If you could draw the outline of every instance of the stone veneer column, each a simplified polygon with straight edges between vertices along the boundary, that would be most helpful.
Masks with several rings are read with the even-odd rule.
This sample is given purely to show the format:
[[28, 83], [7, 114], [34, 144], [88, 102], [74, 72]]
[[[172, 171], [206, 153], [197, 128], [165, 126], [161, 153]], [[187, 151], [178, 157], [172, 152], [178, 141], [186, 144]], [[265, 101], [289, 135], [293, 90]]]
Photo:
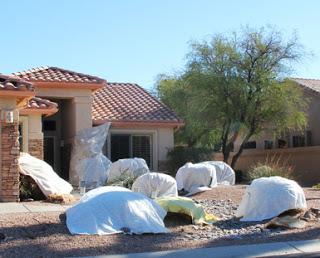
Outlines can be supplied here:
[[0, 178], [0, 201], [5, 202], [19, 201], [19, 172], [18, 161], [20, 149], [19, 148], [19, 139], [18, 122], [16, 121], [10, 124], [6, 124], [1, 121], [0, 124], [0, 134], [1, 144], [0, 165], [1, 169]]
[[30, 155], [42, 160], [43, 160], [43, 139], [29, 139], [28, 146], [28, 151]]
[[43, 160], [43, 138], [42, 125], [41, 114], [33, 114], [28, 116], [28, 152], [30, 155], [42, 160]]

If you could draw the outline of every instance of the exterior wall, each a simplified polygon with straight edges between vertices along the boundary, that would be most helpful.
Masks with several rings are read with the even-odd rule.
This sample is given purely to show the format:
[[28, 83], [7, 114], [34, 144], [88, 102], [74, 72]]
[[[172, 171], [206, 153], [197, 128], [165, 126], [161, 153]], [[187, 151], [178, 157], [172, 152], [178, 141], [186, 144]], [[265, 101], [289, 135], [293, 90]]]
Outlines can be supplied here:
[[[63, 88], [36, 88], [37, 96], [52, 99], [61, 99], [61, 106], [59, 106], [58, 116], [62, 116], [59, 119], [61, 123], [61, 130], [59, 130], [60, 138], [57, 148], [59, 148], [59, 156], [55, 155], [59, 161], [57, 161], [57, 171], [61, 173], [62, 171], [64, 178], [68, 177], [70, 182], [74, 185], [78, 185], [78, 182], [74, 182], [73, 178], [77, 178], [77, 176], [73, 175], [74, 171], [69, 171], [69, 161], [74, 136], [80, 131], [92, 127], [92, 101], [93, 103], [92, 92], [90, 89], [82, 89], [68, 88], [67, 90]], [[64, 155], [60, 155], [60, 151], [62, 151]]]
[[33, 156], [39, 159], [43, 160], [43, 139], [29, 139], [29, 149], [28, 153]]
[[[0, 129], [0, 200], [5, 202], [10, 201], [19, 201], [19, 169], [18, 165], [19, 149], [19, 134], [18, 127], [19, 123], [18, 118], [18, 111], [16, 108], [16, 98], [1, 98], [0, 101], [1, 116]], [[13, 110], [14, 118], [14, 123], [5, 124], [2, 110]]]
[[68, 99], [72, 100], [70, 101], [65, 108], [69, 109], [66, 113], [65, 121], [67, 121], [69, 129], [67, 133], [69, 139], [72, 139], [76, 134], [80, 130], [92, 127], [92, 101], [93, 103], [92, 95], [92, 91], [89, 89], [67, 89], [69, 90], [58, 88], [55, 89], [51, 88], [36, 88], [37, 96], [51, 99], [56, 98], [64, 99]]
[[[244, 150], [238, 161], [236, 165], [236, 170], [246, 171], [255, 164], [259, 163], [264, 163], [268, 159], [274, 157], [278, 157], [284, 162], [293, 167], [294, 173], [294, 179], [304, 186], [311, 186], [315, 184], [320, 183], [320, 146], [314, 146], [310, 147], [303, 147], [282, 149], [264, 150]], [[217, 153], [214, 158], [217, 160], [222, 160], [222, 153]], [[231, 162], [232, 154], [230, 160]]]
[[19, 118], [19, 122], [22, 126], [22, 130], [23, 146], [20, 146], [20, 151], [26, 152], [35, 157], [43, 160], [43, 140], [42, 125], [41, 114], [31, 114], [33, 115], [24, 116], [20, 116]]
[[308, 117], [309, 124], [308, 126], [312, 133], [312, 145], [320, 145], [320, 96], [314, 96], [306, 95], [306, 97], [309, 97], [310, 102], [309, 106]]
[[[161, 171], [165, 170], [166, 157], [168, 150], [174, 147], [174, 128], [157, 128], [153, 127], [133, 128], [116, 128], [111, 126], [110, 133], [108, 134], [108, 138], [107, 142], [110, 143], [110, 138], [111, 134], [145, 134], [152, 135], [153, 142], [152, 143], [153, 166], [151, 169], [155, 171]], [[105, 152], [110, 158], [110, 144], [107, 145]]]
[[29, 115], [28, 118], [28, 131], [29, 129], [28, 138], [28, 153], [31, 155], [37, 157], [35, 158], [43, 159], [43, 138], [42, 127], [41, 116], [40, 114], [36, 114], [34, 115]]
[[[308, 123], [306, 130], [311, 130], [311, 146], [320, 146], [320, 96], [314, 94], [306, 91], [304, 93], [304, 98], [308, 99], [309, 103], [309, 107], [307, 111]], [[273, 141], [273, 147], [274, 149], [278, 148], [277, 144], [277, 140], [279, 137], [274, 136], [272, 133], [264, 132], [259, 135], [249, 140], [252, 141], [256, 141], [256, 149], [261, 150], [265, 150], [265, 145], [264, 141], [267, 140]], [[289, 148], [292, 147], [292, 136], [304, 134], [303, 132], [296, 132], [292, 131], [282, 138], [286, 140]], [[237, 150], [241, 143], [241, 139], [238, 139], [235, 144], [235, 150]]]

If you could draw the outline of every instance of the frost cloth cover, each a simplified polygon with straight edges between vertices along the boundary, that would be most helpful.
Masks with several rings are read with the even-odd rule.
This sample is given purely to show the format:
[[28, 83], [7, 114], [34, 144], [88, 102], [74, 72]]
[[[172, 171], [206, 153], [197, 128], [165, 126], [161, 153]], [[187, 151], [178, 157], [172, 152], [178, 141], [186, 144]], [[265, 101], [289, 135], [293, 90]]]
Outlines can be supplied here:
[[283, 212], [292, 209], [306, 209], [307, 207], [305, 196], [303, 190], [295, 181], [280, 177], [275, 176], [273, 177], [264, 177], [253, 180], [251, 184], [247, 188], [244, 196], [240, 204], [236, 213], [236, 217], [242, 217], [241, 221], [260, 221], [278, 216]]
[[108, 184], [110, 184], [117, 181], [121, 181], [126, 179], [129, 178], [135, 178], [139, 177], [139, 176], [149, 172], [149, 169], [145, 160], [141, 158], [130, 158], [126, 159], [120, 159], [117, 161], [112, 163], [112, 164], [109, 170], [108, 177]]
[[74, 185], [78, 185], [80, 181], [86, 181], [86, 187], [91, 187], [95, 183], [99, 186], [104, 184], [107, 179], [108, 170], [111, 165], [111, 161], [106, 157], [102, 154], [102, 149], [106, 141], [106, 139], [110, 125], [110, 123], [106, 123], [99, 126], [91, 128], [85, 129], [77, 133], [75, 137], [71, 156], [70, 165], [70, 175], [72, 175], [71, 181]]
[[153, 198], [169, 196], [178, 196], [176, 180], [172, 177], [166, 174], [153, 172], [151, 173], [147, 173], [143, 175], [142, 175], [135, 180], [132, 186], [132, 191], [141, 193], [145, 195], [150, 198]]
[[158, 203], [158, 204], [168, 212], [184, 214], [190, 216], [192, 219], [193, 224], [211, 224], [217, 221], [218, 219], [217, 217], [211, 214], [207, 214], [201, 205], [200, 205], [196, 203], [191, 199], [186, 197], [161, 197], [154, 200]]
[[29, 176], [34, 180], [39, 187], [43, 194], [47, 197], [52, 194], [56, 194], [60, 195], [65, 194], [70, 194], [73, 188], [68, 182], [59, 177], [55, 171], [53, 170], [51, 166], [44, 161], [36, 158], [32, 156], [27, 153], [20, 153], [20, 156], [18, 160], [19, 165], [21, 174]]
[[86, 193], [77, 204], [66, 211], [66, 224], [71, 234], [93, 234], [104, 235], [124, 232], [137, 234], [148, 233], [167, 233], [163, 220], [167, 212], [151, 199], [150, 199], [139, 193], [135, 193], [123, 187], [107, 186], [97, 188]]
[[182, 190], [183, 189], [189, 193], [189, 195], [197, 193], [202, 191], [209, 190], [213, 187], [217, 186], [216, 170], [214, 166], [208, 164], [196, 163], [198, 164], [187, 163], [177, 171], [176, 178], [178, 190]]
[[216, 171], [217, 184], [226, 185], [234, 185], [235, 183], [235, 173], [233, 169], [226, 163], [222, 161], [206, 161], [204, 162], [200, 162], [203, 164], [207, 164], [211, 165], [215, 167]]

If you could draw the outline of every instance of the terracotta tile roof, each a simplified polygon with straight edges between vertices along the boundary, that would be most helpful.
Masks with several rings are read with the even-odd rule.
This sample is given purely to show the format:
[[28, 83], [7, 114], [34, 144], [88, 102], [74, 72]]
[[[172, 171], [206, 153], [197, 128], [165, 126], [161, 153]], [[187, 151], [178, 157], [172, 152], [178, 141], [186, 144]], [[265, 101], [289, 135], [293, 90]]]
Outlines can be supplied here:
[[23, 91], [34, 91], [34, 88], [32, 84], [16, 76], [0, 74], [0, 90], [4, 90]]
[[26, 108], [31, 109], [49, 109], [58, 108], [58, 104], [49, 100], [37, 97], [34, 97], [29, 100]]
[[93, 107], [93, 121], [107, 121], [130, 122], [149, 122], [162, 123], [181, 124], [183, 123], [175, 113], [145, 90], [136, 84], [126, 83], [107, 83], [107, 85], [94, 94]]
[[35, 82], [61, 82], [82, 83], [92, 83], [92, 84], [105, 82], [105, 80], [98, 77], [80, 73], [60, 68], [56, 67], [39, 67], [35, 68], [21, 72], [13, 73], [13, 75], [17, 76], [25, 80]]
[[28, 114], [34, 112], [40, 113], [42, 114], [51, 115], [57, 112], [58, 110], [58, 104], [49, 100], [37, 97], [34, 97], [27, 101], [27, 106], [23, 108], [20, 112], [22, 114]]
[[312, 79], [294, 78], [289, 78], [292, 80], [296, 82], [308, 90], [312, 91], [313, 93], [320, 94], [320, 80], [318, 79]]

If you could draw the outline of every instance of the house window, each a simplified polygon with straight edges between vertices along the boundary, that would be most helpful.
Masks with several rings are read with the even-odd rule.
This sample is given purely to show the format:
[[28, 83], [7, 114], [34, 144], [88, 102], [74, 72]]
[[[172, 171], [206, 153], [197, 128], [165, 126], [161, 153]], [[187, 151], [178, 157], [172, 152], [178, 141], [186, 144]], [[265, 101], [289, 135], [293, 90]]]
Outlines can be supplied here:
[[312, 146], [312, 135], [311, 131], [307, 130], [309, 131], [304, 131], [306, 132], [302, 135], [296, 135], [292, 136], [292, 147], [297, 147]]
[[19, 128], [18, 126], [19, 133], [19, 137], [20, 151], [23, 152], [28, 152], [28, 118], [23, 116], [20, 116], [19, 119]]
[[255, 149], [256, 147], [256, 141], [248, 141], [245, 145], [244, 143], [243, 149]]
[[294, 136], [292, 137], [292, 141], [293, 147], [301, 147], [305, 146], [305, 138], [306, 137], [302, 136], [298, 135], [300, 136]]
[[273, 147], [273, 141], [267, 140], [264, 141], [265, 145], [265, 149], [272, 149]]
[[306, 146], [312, 146], [312, 135], [311, 131], [307, 130], [309, 131], [306, 131]]
[[112, 134], [111, 137], [111, 141], [110, 145], [111, 149], [111, 161], [114, 162], [119, 159], [128, 158], [132, 158], [136, 157], [145, 159], [148, 166], [152, 167], [152, 135], [132, 135], [116, 134]]

